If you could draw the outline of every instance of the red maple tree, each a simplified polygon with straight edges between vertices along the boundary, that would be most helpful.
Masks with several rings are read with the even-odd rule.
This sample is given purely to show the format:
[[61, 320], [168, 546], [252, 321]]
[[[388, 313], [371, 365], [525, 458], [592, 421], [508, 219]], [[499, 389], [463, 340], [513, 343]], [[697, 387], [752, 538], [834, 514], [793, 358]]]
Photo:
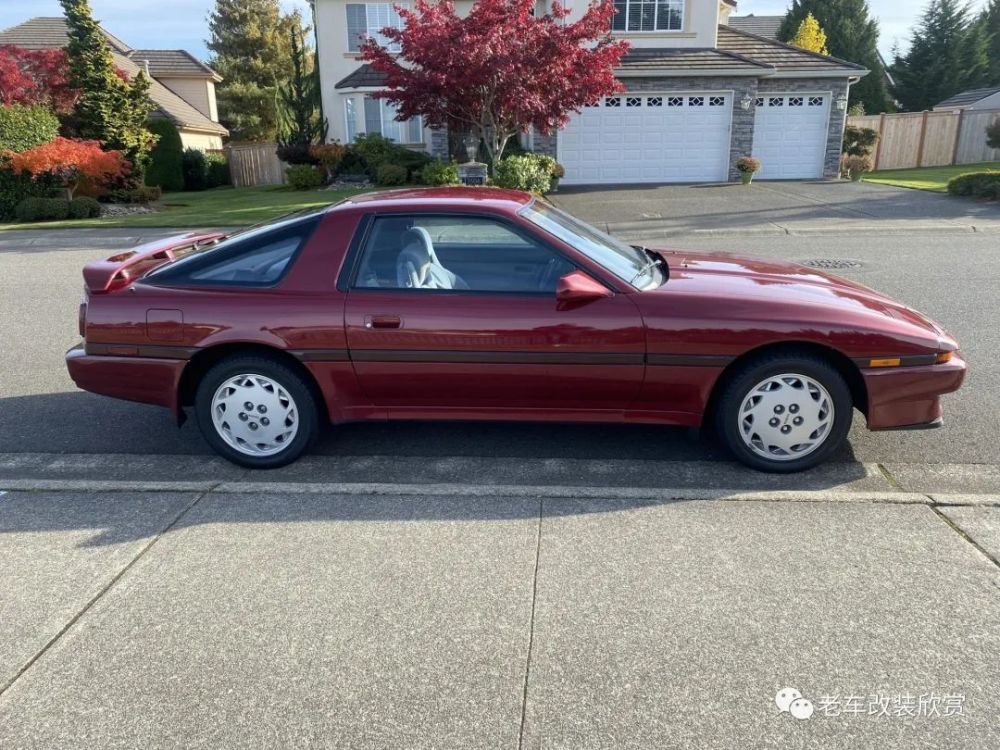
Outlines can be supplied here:
[[52, 174], [58, 177], [72, 198], [80, 179], [84, 177], [96, 185], [108, 185], [125, 177], [131, 169], [131, 165], [118, 150], [104, 151], [98, 141], [88, 140], [78, 140], [56, 137], [53, 141], [19, 153], [7, 151], [0, 154], [15, 172], [27, 172], [33, 175]]
[[451, 0], [416, 0], [414, 10], [396, 7], [404, 23], [403, 29], [387, 28], [380, 32], [391, 44], [398, 44], [398, 55], [369, 38], [362, 47], [362, 58], [385, 76], [385, 89], [375, 94], [396, 106], [400, 120], [422, 115], [427, 126], [466, 129], [483, 140], [492, 162], [499, 160], [510, 138], [533, 127], [547, 135], [566, 123], [571, 113], [623, 88], [612, 71], [628, 49], [628, 42], [611, 39], [610, 31], [614, 8], [610, 0], [590, 3], [581, 19], [567, 23], [568, 9], [556, 0], [547, 15], [534, 16], [535, 0], [477, 0], [467, 17], [459, 17]]
[[71, 112], [79, 93], [70, 86], [66, 75], [68, 70], [66, 52], [62, 49], [29, 50], [12, 45], [2, 45], [0, 49], [0, 105], [19, 104], [26, 105], [43, 104], [50, 107], [59, 115]]

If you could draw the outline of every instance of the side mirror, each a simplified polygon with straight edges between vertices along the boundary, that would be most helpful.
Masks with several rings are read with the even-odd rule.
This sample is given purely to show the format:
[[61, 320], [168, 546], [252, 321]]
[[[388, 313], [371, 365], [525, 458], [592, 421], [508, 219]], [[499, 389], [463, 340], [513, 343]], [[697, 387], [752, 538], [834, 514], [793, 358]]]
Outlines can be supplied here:
[[602, 298], [613, 297], [613, 292], [597, 281], [580, 271], [574, 271], [563, 276], [558, 280], [556, 295], [558, 309], [563, 309], [588, 303]]

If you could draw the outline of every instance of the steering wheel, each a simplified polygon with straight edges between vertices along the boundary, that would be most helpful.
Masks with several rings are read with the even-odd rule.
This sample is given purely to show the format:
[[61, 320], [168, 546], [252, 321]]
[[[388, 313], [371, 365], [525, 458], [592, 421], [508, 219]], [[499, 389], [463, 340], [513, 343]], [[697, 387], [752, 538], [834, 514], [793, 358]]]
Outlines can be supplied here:
[[553, 291], [555, 290], [558, 276], [558, 272], [561, 266], [560, 259], [556, 257], [552, 257], [546, 265], [542, 269], [538, 276], [538, 290], [542, 292]]

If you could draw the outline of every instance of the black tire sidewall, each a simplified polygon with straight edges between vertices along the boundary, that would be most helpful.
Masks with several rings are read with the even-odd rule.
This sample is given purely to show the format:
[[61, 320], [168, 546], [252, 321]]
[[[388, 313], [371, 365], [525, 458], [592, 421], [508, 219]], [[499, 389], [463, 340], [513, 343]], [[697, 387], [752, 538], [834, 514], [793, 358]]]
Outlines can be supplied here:
[[[741, 369], [725, 387], [716, 415], [716, 430], [725, 445], [738, 460], [754, 469], [775, 473], [793, 473], [811, 468], [827, 460], [845, 441], [853, 420], [853, 401], [849, 387], [842, 376], [833, 366], [821, 359], [807, 356], [776, 355], [768, 358], [749, 363]], [[750, 390], [766, 378], [786, 373], [808, 376], [821, 384], [829, 393], [834, 405], [834, 424], [827, 439], [820, 448], [801, 458], [788, 461], [769, 460], [753, 452], [743, 441], [738, 428], [738, 413], [744, 399]]]
[[[277, 468], [291, 463], [304, 453], [314, 441], [317, 434], [319, 420], [316, 400], [308, 384], [301, 375], [285, 365], [269, 358], [256, 356], [237, 356], [219, 362], [207, 371], [198, 384], [195, 401], [195, 411], [199, 428], [206, 441], [221, 456], [243, 467], [260, 469]], [[294, 439], [279, 453], [268, 456], [251, 456], [240, 452], [228, 444], [217, 431], [211, 415], [211, 404], [218, 387], [228, 379], [241, 374], [258, 374], [273, 380], [287, 390], [295, 402], [299, 418], [299, 429]]]

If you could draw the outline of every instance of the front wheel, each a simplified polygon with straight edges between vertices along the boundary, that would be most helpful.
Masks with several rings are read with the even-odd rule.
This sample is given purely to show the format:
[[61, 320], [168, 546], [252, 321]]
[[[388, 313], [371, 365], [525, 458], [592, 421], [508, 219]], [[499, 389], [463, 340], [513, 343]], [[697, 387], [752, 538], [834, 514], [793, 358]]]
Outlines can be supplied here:
[[758, 470], [780, 473], [790, 473], [814, 467], [829, 458], [844, 442], [852, 422], [853, 406], [850, 390], [840, 373], [824, 359], [803, 354], [766, 356], [748, 363], [723, 387], [716, 415], [718, 433], [731, 452], [743, 463]]
[[315, 439], [318, 428], [318, 411], [315, 398], [303, 377], [279, 361], [262, 356], [237, 356], [219, 362], [203, 376], [198, 386], [195, 403], [198, 424], [204, 437], [217, 453], [239, 465], [250, 468], [276, 468], [295, 461]]

